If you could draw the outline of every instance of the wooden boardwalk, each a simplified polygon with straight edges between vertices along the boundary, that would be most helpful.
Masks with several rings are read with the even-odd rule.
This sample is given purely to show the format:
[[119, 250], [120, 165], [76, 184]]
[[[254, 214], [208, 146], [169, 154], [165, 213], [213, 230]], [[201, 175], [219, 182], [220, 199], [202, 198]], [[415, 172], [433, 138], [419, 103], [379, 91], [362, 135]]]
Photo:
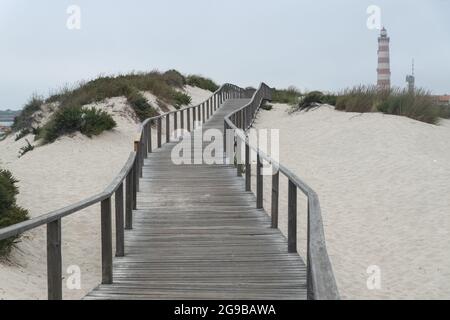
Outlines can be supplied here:
[[[287, 252], [287, 240], [278, 229], [270, 229], [270, 218], [264, 210], [256, 209], [256, 199], [252, 192], [245, 192], [244, 179], [236, 176], [236, 168], [226, 165], [174, 165], [171, 160], [171, 151], [176, 143], [171, 142], [150, 154], [145, 161], [137, 199], [137, 208], [134, 212], [133, 229], [125, 232], [126, 257], [114, 258], [113, 284], [99, 286], [87, 295], [84, 299], [306, 299], [306, 267], [299, 255]], [[214, 128], [223, 130], [224, 116], [247, 103], [246, 99], [227, 100], [203, 126], [203, 130]]]

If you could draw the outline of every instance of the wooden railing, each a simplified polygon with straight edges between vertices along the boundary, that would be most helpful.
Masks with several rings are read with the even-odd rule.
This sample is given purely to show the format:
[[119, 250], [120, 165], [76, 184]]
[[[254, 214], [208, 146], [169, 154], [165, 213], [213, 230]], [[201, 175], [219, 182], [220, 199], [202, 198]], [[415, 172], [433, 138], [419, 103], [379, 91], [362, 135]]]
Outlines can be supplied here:
[[[205, 122], [226, 99], [243, 97], [249, 92], [231, 84], [224, 84], [208, 99], [199, 105], [182, 109], [145, 120], [140, 127], [137, 137], [134, 143], [134, 151], [130, 153], [129, 158], [120, 172], [104, 191], [91, 197], [66, 207], [40, 216], [24, 222], [0, 229], [0, 241], [45, 225], [47, 226], [47, 266], [48, 300], [62, 300], [62, 272], [61, 219], [101, 202], [101, 238], [102, 284], [113, 284], [112, 221], [112, 208], [111, 203], [113, 195], [115, 200], [116, 238], [116, 256], [120, 257], [126, 254], [124, 246], [124, 229], [132, 229], [133, 223], [133, 209], [136, 209], [136, 194], [139, 189], [139, 179], [142, 175], [142, 169], [144, 160], [153, 149], [151, 136], [153, 124], [157, 131], [157, 147], [162, 147], [162, 124], [164, 119], [166, 127], [165, 142], [169, 142], [171, 137], [171, 129], [176, 130], [180, 123], [180, 128], [189, 131], [193, 130], [197, 120]], [[124, 194], [125, 196], [125, 211], [124, 208]], [[126, 188], [124, 192], [124, 180]]]
[[[224, 121], [224, 130], [231, 130], [231, 135], [234, 143], [226, 143], [224, 147], [226, 151], [226, 145], [235, 145], [236, 159], [245, 159], [245, 171], [239, 160], [236, 164], [238, 176], [242, 176], [244, 170], [246, 191], [251, 191], [251, 153], [256, 153], [256, 208], [263, 208], [263, 177], [262, 173], [263, 161], [271, 165], [275, 172], [272, 176], [272, 187], [271, 206], [272, 228], [278, 228], [279, 176], [281, 172], [288, 180], [288, 252], [297, 253], [297, 189], [301, 190], [307, 197], [307, 262], [307, 298], [316, 300], [339, 299], [339, 294], [326, 247], [320, 204], [317, 194], [298, 177], [287, 168], [273, 159], [262, 151], [256, 146], [251, 145], [246, 131], [252, 126], [257, 112], [265, 100], [271, 100], [272, 91], [266, 84], [262, 83], [251, 99], [249, 103], [226, 117]], [[229, 157], [228, 162], [233, 163], [235, 158], [230, 149], [224, 157]], [[245, 148], [241, 148], [242, 143], [246, 144]], [[242, 149], [245, 154], [241, 155]]]

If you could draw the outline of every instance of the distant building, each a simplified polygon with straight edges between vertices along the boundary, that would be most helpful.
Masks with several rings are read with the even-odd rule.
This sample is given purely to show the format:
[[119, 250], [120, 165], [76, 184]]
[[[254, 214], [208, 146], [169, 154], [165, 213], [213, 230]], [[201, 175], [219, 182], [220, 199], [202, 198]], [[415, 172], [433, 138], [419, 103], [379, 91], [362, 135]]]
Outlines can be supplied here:
[[412, 66], [412, 71], [411, 75], [407, 75], [406, 77], [406, 81], [408, 86], [408, 90], [411, 94], [412, 93], [415, 91], [415, 76], [414, 65], [414, 61], [413, 59]]
[[450, 107], [450, 95], [444, 95], [440, 96], [437, 96], [435, 97], [438, 103], [442, 105], [449, 105]]
[[390, 89], [391, 85], [390, 59], [390, 39], [387, 35], [387, 31], [384, 27], [381, 31], [380, 36], [378, 39], [378, 52], [377, 85], [379, 89], [383, 90]]
[[4, 134], [10, 133], [11, 131], [11, 127], [9, 126], [0, 125], [0, 136]]

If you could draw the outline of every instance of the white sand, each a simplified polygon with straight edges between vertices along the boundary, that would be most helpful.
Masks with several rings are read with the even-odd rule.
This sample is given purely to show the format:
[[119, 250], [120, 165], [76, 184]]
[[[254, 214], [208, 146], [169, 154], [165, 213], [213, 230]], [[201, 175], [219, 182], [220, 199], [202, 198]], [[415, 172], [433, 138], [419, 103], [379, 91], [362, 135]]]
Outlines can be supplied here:
[[[444, 119], [439, 127], [402, 117], [378, 114], [361, 114], [338, 112], [328, 105], [316, 110], [288, 115], [286, 105], [275, 105], [273, 111], [261, 111], [256, 122], [256, 128], [280, 128], [280, 161], [291, 169], [318, 192], [322, 207], [328, 249], [342, 299], [450, 299], [450, 121]], [[372, 264], [381, 268], [381, 290], [367, 290], [366, 281], [369, 276], [366, 271]], [[300, 251], [304, 253], [305, 235], [305, 203], [300, 196], [299, 209], [298, 234]], [[283, 231], [286, 232], [286, 215], [287, 181], [280, 179], [282, 191], [280, 202], [280, 219]], [[270, 208], [270, 178], [265, 178], [265, 208]]]
[[[51, 144], [39, 147], [19, 159], [17, 157], [20, 147], [25, 144], [25, 139], [15, 142], [12, 136], [0, 143], [0, 167], [11, 170], [14, 176], [19, 180], [19, 189], [18, 204], [30, 211], [31, 217], [36, 217], [79, 201], [103, 190], [121, 170], [131, 151], [138, 127], [135, 117], [124, 97], [108, 99], [102, 103], [90, 105], [105, 110], [112, 114], [118, 125], [113, 131], [103, 133], [91, 139], [79, 134], [64, 137]], [[81, 290], [69, 290], [63, 284], [63, 295], [65, 299], [79, 299], [101, 282], [100, 213], [99, 204], [64, 219], [62, 233], [63, 275], [67, 278], [67, 266], [76, 265], [81, 268]], [[22, 240], [12, 254], [10, 263], [0, 263], [0, 299], [47, 299], [46, 258], [46, 229], [43, 227], [24, 234]], [[212, 94], [208, 91], [187, 87], [186, 92], [193, 95], [193, 102], [203, 101]], [[48, 119], [47, 108], [40, 119]], [[30, 135], [28, 139], [33, 142], [34, 137]]]

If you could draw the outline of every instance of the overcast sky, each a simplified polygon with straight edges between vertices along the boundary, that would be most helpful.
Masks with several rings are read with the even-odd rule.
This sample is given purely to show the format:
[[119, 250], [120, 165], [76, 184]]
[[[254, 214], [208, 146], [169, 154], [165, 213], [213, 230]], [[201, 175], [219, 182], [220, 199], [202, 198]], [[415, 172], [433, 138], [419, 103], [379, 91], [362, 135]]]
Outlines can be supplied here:
[[[367, 8], [371, 5], [380, 6], [382, 24], [386, 26], [391, 40], [392, 85], [405, 87], [405, 75], [410, 72], [412, 58], [415, 57], [417, 85], [431, 90], [436, 93], [450, 93], [450, 0], [400, 0], [396, 1], [362, 0], [226, 0], [163, 0], [159, 1], [127, 0], [57, 0], [0, 0], [0, 109], [20, 109], [32, 93], [47, 95], [52, 89], [103, 74], [158, 69], [163, 70], [175, 68], [184, 73], [198, 73], [212, 78], [220, 83], [229, 82], [244, 86], [256, 86], [261, 80], [275, 87], [296, 86], [303, 89], [338, 90], [358, 84], [372, 84], [376, 82], [377, 47], [378, 30], [370, 30], [367, 26]], [[71, 5], [78, 5], [81, 10], [81, 29], [69, 30], [66, 25], [68, 17], [67, 8]]]

